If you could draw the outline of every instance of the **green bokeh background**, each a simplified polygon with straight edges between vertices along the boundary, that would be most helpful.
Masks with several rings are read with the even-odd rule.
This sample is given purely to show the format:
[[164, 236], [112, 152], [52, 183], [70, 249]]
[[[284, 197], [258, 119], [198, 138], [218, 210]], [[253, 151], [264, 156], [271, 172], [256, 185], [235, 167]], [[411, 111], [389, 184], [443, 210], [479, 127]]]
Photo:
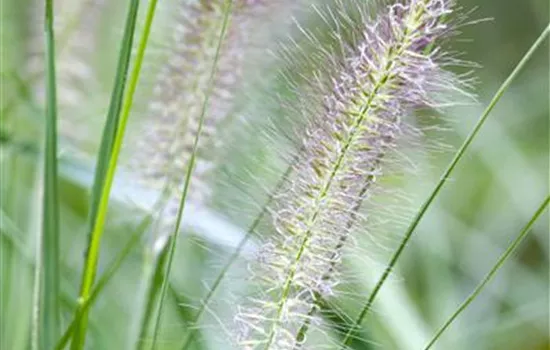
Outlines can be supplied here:
[[[417, 230], [391, 278], [362, 327], [361, 338], [352, 343], [352, 349], [419, 349], [467, 296], [529, 219], [549, 189], [549, 49], [547, 41], [501, 100], [481, 132]], [[464, 9], [477, 8], [470, 18], [492, 20], [461, 28], [462, 33], [452, 45], [465, 59], [481, 64], [476, 71], [478, 103], [445, 111], [444, 117], [429, 121], [442, 130], [429, 133], [421, 146], [422, 155], [411, 155], [418, 172], [386, 181], [407, 195], [401, 203], [385, 203], [383, 195], [372, 201], [373, 214], [388, 219], [367, 235], [359, 235], [356, 253], [346, 259], [344, 268], [354, 280], [344, 286], [351, 296], [334, 299], [335, 313], [321, 325], [327, 334], [311, 333], [311, 341], [330, 347], [330, 338], [339, 339], [335, 330], [346, 317], [354, 318], [362, 300], [372, 287], [411, 219], [490, 99], [549, 21], [549, 5], [547, 0], [459, 0]], [[40, 224], [38, 185], [43, 128], [41, 101], [35, 95], [41, 79], [28, 80], [30, 57], [41, 52], [41, 22], [35, 16], [44, 5], [30, 0], [4, 0], [1, 6], [1, 149], [0, 344], [1, 349], [29, 349], [35, 243]], [[262, 89], [239, 92], [242, 115], [253, 115], [250, 125], [227, 129], [234, 134], [215, 185], [212, 212], [227, 219], [227, 227], [219, 226], [206, 233], [202, 230], [186, 230], [179, 239], [159, 349], [176, 349], [188, 332], [193, 311], [250, 222], [266, 194], [284, 168], [288, 145], [280, 134], [265, 142], [251, 131], [264, 127], [261, 116], [278, 114], [272, 91], [291, 94], [267, 75], [250, 77], [250, 85], [261, 83]], [[126, 3], [122, 1], [107, 1], [90, 33], [97, 48], [81, 58], [91, 69], [91, 78], [73, 86], [78, 92], [78, 101], [61, 112], [63, 117], [75, 119], [77, 128], [61, 131], [60, 175], [62, 230], [62, 295], [65, 327], [76, 304], [86, 236], [85, 225], [94, 158], [109, 97]], [[437, 349], [549, 349], [549, 218], [547, 213], [540, 218], [530, 234], [482, 295], [467, 309], [437, 344]], [[136, 296], [144, 270], [145, 241], [126, 261], [91, 312], [89, 349], [124, 349], [131, 333], [134, 310], [140, 306]], [[150, 203], [146, 189], [133, 186], [132, 174], [118, 174], [101, 254], [100, 271], [110, 262], [145, 215], [133, 202]], [[196, 349], [225, 349], [224, 334], [218, 322], [231, 322], [229, 304], [249, 287], [244, 270], [246, 257], [229, 276], [201, 326]], [[129, 141], [135, 136], [156, 73], [168, 52], [163, 45], [171, 32], [169, 17], [179, 2], [161, 1], [139, 95], [129, 133]], [[59, 3], [65, 9], [80, 5], [83, 0], [65, 0]], [[305, 11], [301, 16], [305, 26], [314, 24]], [[359, 257], [372, 253], [371, 263]], [[125, 157], [138, 156], [127, 150]]]

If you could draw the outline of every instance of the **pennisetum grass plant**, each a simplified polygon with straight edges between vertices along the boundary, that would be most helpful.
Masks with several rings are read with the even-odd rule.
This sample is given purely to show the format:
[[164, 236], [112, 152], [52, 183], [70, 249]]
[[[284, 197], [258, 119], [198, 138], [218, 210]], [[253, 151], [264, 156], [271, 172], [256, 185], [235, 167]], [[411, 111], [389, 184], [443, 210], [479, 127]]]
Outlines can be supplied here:
[[[259, 33], [252, 33], [253, 25], [269, 20], [269, 11], [278, 10], [290, 14], [296, 5], [286, 1], [269, 2], [254, 0], [240, 0], [232, 1], [218, 0], [185, 3], [179, 9], [175, 19], [177, 23], [170, 43], [166, 61], [155, 79], [152, 98], [147, 107], [147, 114], [143, 120], [143, 131], [138, 134], [136, 144], [128, 147], [129, 159], [127, 170], [135, 176], [143, 187], [163, 193], [164, 209], [152, 231], [149, 249], [145, 254], [143, 297], [147, 299], [143, 317], [136, 317], [136, 322], [141, 324], [139, 334], [130, 336], [143, 347], [149, 331], [153, 333], [151, 347], [155, 346], [162, 314], [164, 297], [170, 287], [169, 276], [184, 206], [191, 215], [211, 203], [212, 173], [217, 167], [224, 143], [221, 130], [233, 124], [237, 118], [237, 94], [244, 86], [244, 75], [257, 68], [251, 59], [267, 44], [259, 42]], [[192, 323], [198, 322], [204, 309], [199, 308]], [[186, 348], [193, 339], [193, 331], [184, 342]], [[283, 27], [288, 20], [284, 19], [278, 24]]]
[[454, 32], [453, 1], [439, 0], [411, 0], [389, 5], [373, 18], [365, 18], [355, 43], [345, 49], [343, 60], [319, 75], [317, 90], [322, 97], [320, 105], [309, 109], [312, 121], [303, 138], [303, 150], [285, 189], [279, 194], [272, 215], [277, 234], [260, 251], [258, 260], [252, 263], [253, 279], [263, 283], [264, 296], [252, 299], [251, 306], [243, 307], [236, 317], [240, 331], [238, 342], [245, 349], [297, 349], [303, 347], [309, 327], [314, 324], [320, 300], [332, 295], [340, 282], [337, 270], [341, 262], [344, 245], [351, 240], [350, 235], [357, 221], [361, 204], [370, 195], [378, 177], [383, 175], [385, 159], [395, 148], [408, 117], [421, 107], [439, 108], [445, 106], [444, 92], [465, 90], [469, 83], [445, 70], [449, 66], [462, 63], [448, 55], [438, 44]]
[[[156, 228], [151, 241], [157, 252], [173, 231], [184, 186], [184, 175], [193, 152], [193, 146], [201, 125], [201, 146], [197, 154], [187, 199], [194, 208], [207, 205], [211, 198], [211, 177], [224, 142], [219, 136], [219, 129], [231, 122], [235, 105], [235, 93], [240, 90], [246, 61], [244, 56], [250, 51], [250, 26], [255, 16], [261, 14], [269, 7], [260, 1], [244, 0], [229, 1], [218, 0], [181, 3], [173, 20], [176, 24], [163, 65], [155, 78], [152, 96], [148, 103], [146, 115], [140, 120], [140, 131], [136, 133], [134, 143], [127, 147], [128, 156], [125, 167], [142, 187], [166, 194], [166, 204], [160, 226]], [[220, 38], [222, 28], [224, 32]]]
[[[147, 301], [143, 316], [135, 318], [141, 325], [139, 335], [130, 337], [143, 345], [149, 331], [153, 333], [151, 346], [155, 347], [162, 315], [164, 298], [168, 288], [170, 271], [185, 204], [192, 213], [197, 208], [207, 205], [211, 196], [211, 174], [224, 141], [219, 136], [219, 129], [231, 122], [235, 107], [235, 92], [240, 90], [247, 55], [251, 50], [251, 22], [275, 5], [253, 0], [229, 0], [191, 2], [180, 7], [167, 59], [156, 78], [152, 99], [148, 106], [148, 115], [143, 121], [144, 130], [139, 135], [135, 147], [129, 147], [130, 159], [127, 169], [137, 177], [142, 186], [162, 192], [165, 196], [165, 206], [151, 237], [150, 251], [146, 252], [143, 282]], [[161, 281], [157, 286], [154, 281]]]
[[[38, 46], [31, 40], [30, 74], [26, 77], [36, 100], [45, 105], [45, 136], [43, 180], [37, 181], [42, 202], [41, 227], [33, 263], [35, 280], [29, 345], [34, 349], [90, 349], [90, 308], [101, 299], [123, 264], [138, 247], [144, 252], [138, 286], [131, 297], [133, 308], [123, 344], [127, 349], [172, 348], [161, 336], [162, 323], [169, 306], [185, 311], [186, 307], [169, 302], [177, 296], [170, 282], [181, 225], [198, 208], [210, 206], [215, 196], [215, 171], [223, 162], [225, 135], [219, 131], [242, 121], [236, 107], [252, 57], [253, 31], [276, 12], [285, 13], [292, 4], [286, 1], [238, 0], [216, 0], [178, 1], [172, 40], [165, 45], [167, 60], [155, 62], [160, 66], [140, 129], [122, 150], [158, 2], [149, 0], [143, 25], [139, 31], [139, 0], [129, 0], [113, 86], [96, 165], [86, 228], [89, 233], [77, 302], [67, 320], [60, 299], [65, 297], [61, 244], [63, 220], [58, 179], [59, 140], [79, 142], [88, 137], [84, 121], [72, 118], [88, 91], [95, 91], [96, 78], [86, 62], [98, 47], [95, 35], [107, 2], [99, 0], [76, 2], [47, 0], [44, 13], [32, 10], [45, 19], [45, 59], [37, 60], [33, 50]], [[365, 303], [355, 318], [345, 317], [335, 331], [343, 333], [321, 343], [309, 340], [313, 332], [324, 332], [324, 311], [342, 291], [340, 285], [351, 282], [342, 269], [350, 247], [360, 238], [361, 229], [372, 225], [368, 203], [381, 190], [410, 131], [417, 132], [414, 116], [429, 109], [439, 111], [472, 98], [471, 65], [447, 50], [445, 44], [466, 21], [453, 0], [387, 0], [374, 5], [356, 1], [334, 1], [325, 10], [311, 8], [334, 29], [329, 33], [337, 48], [318, 48], [309, 58], [312, 71], [299, 77], [290, 77], [299, 99], [299, 123], [306, 126], [298, 131], [299, 144], [276, 186], [268, 192], [266, 201], [193, 313], [185, 320], [189, 326], [173, 348], [186, 349], [208, 347], [196, 335], [203, 330], [202, 316], [210, 311], [210, 303], [251, 236], [261, 229], [264, 242], [248, 265], [251, 280], [260, 291], [235, 305], [234, 327], [223, 326], [224, 348], [277, 350], [282, 349], [352, 348], [363, 321], [402, 254], [416, 228], [496, 104], [525, 65], [550, 34], [549, 25], [501, 87], [411, 223], [373, 290], [361, 298]], [[102, 273], [98, 268], [115, 174], [122, 166], [136, 186], [160, 194], [143, 220]], [[473, 292], [427, 342], [426, 349], [431, 348], [452, 323], [479, 294], [514, 251], [550, 203], [546, 194], [541, 205]], [[312, 46], [321, 46], [322, 40], [299, 23], [296, 27]], [[10, 212], [2, 208], [2, 243], [6, 231], [18, 232], [17, 223], [4, 224]], [[268, 235], [269, 225], [259, 225], [269, 215], [274, 234]], [[2, 128], [2, 146], [11, 141]], [[0, 297], [0, 312], [4, 318], [4, 296]], [[297, 65], [289, 48], [289, 66]], [[300, 49], [302, 42], [291, 40], [291, 46]], [[134, 48], [134, 35], [139, 41]]]
[[[370, 310], [380, 290], [387, 280], [389, 275], [395, 266], [420, 222], [450, 176], [470, 145], [478, 134], [491, 113], [505, 92], [550, 33], [550, 26], [549, 24], [533, 44], [497, 91], [489, 104], [480, 117], [472, 130], [456, 153], [454, 157], [441, 176], [436, 185], [426, 200], [422, 205], [411, 222], [398, 246], [363, 306], [361, 311], [354, 322], [347, 330], [342, 342], [342, 349], [352, 340], [355, 333], [367, 314]], [[467, 300], [466, 300], [437, 333], [427, 346], [427, 348], [431, 347], [450, 324], [467, 306], [480, 293], [484, 286], [492, 277], [523, 238], [529, 231], [530, 228], [548, 205], [548, 196], [535, 213], [518, 237], [508, 248], [491, 271]]]

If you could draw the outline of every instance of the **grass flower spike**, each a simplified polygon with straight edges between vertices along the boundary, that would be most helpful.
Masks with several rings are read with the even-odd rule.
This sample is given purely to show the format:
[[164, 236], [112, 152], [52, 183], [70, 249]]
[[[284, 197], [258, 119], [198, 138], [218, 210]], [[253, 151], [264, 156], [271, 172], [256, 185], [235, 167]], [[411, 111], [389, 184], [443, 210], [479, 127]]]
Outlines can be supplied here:
[[240, 330], [239, 343], [243, 349], [294, 349], [302, 346], [309, 326], [314, 319], [319, 298], [330, 296], [339, 282], [336, 268], [341, 260], [342, 250], [352, 231], [362, 201], [369, 196], [378, 176], [384, 173], [384, 157], [394, 149], [403, 129], [403, 119], [424, 107], [437, 108], [445, 104], [446, 91], [459, 89], [464, 83], [443, 68], [456, 62], [437, 46], [438, 39], [448, 36], [452, 31], [447, 18], [453, 11], [453, 3], [449, 0], [410, 0], [397, 3], [382, 10], [374, 20], [364, 20], [359, 41], [347, 48], [344, 59], [334, 67], [316, 87], [324, 97], [318, 107], [309, 107], [312, 122], [303, 141], [304, 152], [286, 189], [279, 195], [277, 204], [272, 210], [274, 223], [277, 233], [264, 247], [257, 262], [252, 264], [253, 277], [265, 283], [264, 296], [251, 300], [252, 306], [243, 307], [236, 318]]
[[6, 0], [0, 7], [0, 46], [2, 54], [0, 108], [0, 349], [278, 350], [450, 349], [538, 349], [548, 345], [548, 225], [539, 219], [550, 216], [548, 182], [548, 51], [550, 32], [547, 7], [542, 1], [484, 0], [145, 0]]
[[[153, 93], [154, 97], [149, 106], [149, 115], [144, 122], [144, 128], [137, 145], [139, 157], [133, 157], [130, 166], [139, 176], [143, 185], [159, 190], [167, 186], [172, 190], [166, 211], [169, 216], [175, 216], [181, 193], [181, 186], [197, 132], [204, 99], [208, 93], [210, 73], [216, 50], [217, 42], [223, 21], [226, 1], [220, 0], [209, 1], [201, 0], [180, 7], [180, 13], [167, 61], [158, 75]], [[194, 205], [200, 205], [210, 198], [210, 188], [207, 183], [208, 174], [214, 166], [214, 158], [222, 143], [217, 136], [220, 123], [226, 122], [230, 115], [234, 106], [234, 92], [238, 90], [243, 70], [244, 54], [246, 50], [248, 26], [252, 18], [251, 14], [259, 5], [260, 1], [240, 0], [234, 2], [229, 27], [222, 46], [212, 90], [205, 116], [201, 139], [201, 143], [188, 198]]]

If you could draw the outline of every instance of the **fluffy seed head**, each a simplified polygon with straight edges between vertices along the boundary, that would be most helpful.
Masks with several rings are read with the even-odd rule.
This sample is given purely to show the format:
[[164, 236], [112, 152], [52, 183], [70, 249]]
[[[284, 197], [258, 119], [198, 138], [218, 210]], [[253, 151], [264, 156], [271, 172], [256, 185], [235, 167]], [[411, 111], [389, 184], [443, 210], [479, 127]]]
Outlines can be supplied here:
[[266, 294], [260, 298], [252, 299], [249, 307], [243, 307], [237, 317], [237, 323], [240, 330], [239, 344], [246, 349], [294, 349], [303, 345], [303, 326], [310, 323], [317, 306], [317, 299], [331, 295], [339, 282], [336, 269], [341, 259], [340, 254], [354, 224], [360, 204], [368, 196], [378, 177], [384, 172], [384, 156], [394, 149], [402, 129], [402, 119], [420, 107], [438, 107], [445, 102], [444, 93], [461, 85], [453, 74], [444, 71], [443, 67], [453, 62], [437, 45], [437, 41], [452, 32], [447, 18], [453, 11], [452, 0], [408, 0], [389, 6], [373, 20], [363, 24], [359, 42], [349, 47], [342, 62], [316, 87], [324, 96], [319, 106], [309, 107], [313, 122], [306, 132], [299, 161], [294, 165], [293, 178], [279, 196], [273, 211], [273, 220], [277, 234], [267, 242], [258, 259], [251, 267], [255, 279], [264, 283]]
[[[213, 66], [220, 33], [222, 29], [226, 0], [201, 0], [181, 6], [177, 23], [170, 46], [168, 60], [157, 77], [147, 118], [143, 122], [143, 130], [136, 145], [132, 149], [132, 158], [128, 168], [137, 174], [142, 185], [159, 190], [167, 186], [171, 189], [167, 210], [169, 216], [174, 216], [178, 205], [185, 174], [197, 133], [205, 99], [210, 87], [210, 77]], [[200, 147], [193, 174], [188, 199], [198, 205], [208, 200], [210, 196], [210, 188], [208, 184], [208, 174], [214, 166], [214, 157], [222, 143], [217, 134], [220, 124], [226, 121], [231, 114], [234, 103], [234, 92], [238, 90], [242, 74], [248, 27], [252, 12], [262, 3], [257, 0], [240, 0], [234, 2], [230, 19], [217, 64], [213, 85], [206, 111], [200, 142]]]

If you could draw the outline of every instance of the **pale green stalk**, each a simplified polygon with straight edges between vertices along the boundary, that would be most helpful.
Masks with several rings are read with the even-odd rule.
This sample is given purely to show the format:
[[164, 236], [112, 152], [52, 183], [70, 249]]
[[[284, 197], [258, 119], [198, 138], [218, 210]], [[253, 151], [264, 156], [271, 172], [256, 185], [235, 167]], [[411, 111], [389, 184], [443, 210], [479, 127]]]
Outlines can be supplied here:
[[547, 196], [532, 217], [519, 234], [503, 253], [492, 268], [474, 290], [456, 310], [450, 317], [438, 330], [431, 340], [429, 341], [424, 350], [430, 349], [458, 316], [469, 306], [482, 291], [487, 284], [491, 281], [498, 271], [523, 240], [530, 231], [533, 225], [548, 206], [550, 200], [550, 196]]
[[205, 95], [198, 124], [197, 133], [193, 143], [193, 147], [186, 173], [179, 205], [178, 210], [175, 227], [172, 238], [170, 242], [167, 265], [161, 290], [157, 312], [155, 319], [153, 335], [153, 340], [151, 345], [151, 349], [155, 349], [161, 322], [165, 296], [167, 292], [172, 264], [177, 244], [177, 239], [182, 219], [185, 206], [185, 202], [189, 187], [195, 161], [204, 120], [206, 113], [210, 96], [214, 87], [214, 79], [217, 69], [217, 65], [220, 55], [221, 48], [227, 29], [233, 4], [233, 0], [226, 0], [224, 15], [221, 31], [219, 37], [215, 55], [212, 65], [211, 73], [209, 79], [208, 89]]
[[427, 210], [434, 200], [458, 163], [479, 132], [489, 115], [508, 88], [545, 40], [550, 33], [550, 24], [545, 29], [498, 90], [486, 109], [477, 122], [473, 129], [464, 142], [434, 188], [432, 192], [415, 217], [406, 232], [401, 242], [367, 300], [356, 320], [344, 337], [340, 349], [344, 349], [349, 343], [361, 324], [364, 318], [370, 309], [378, 293], [390, 274], [409, 241], [414, 231]]

